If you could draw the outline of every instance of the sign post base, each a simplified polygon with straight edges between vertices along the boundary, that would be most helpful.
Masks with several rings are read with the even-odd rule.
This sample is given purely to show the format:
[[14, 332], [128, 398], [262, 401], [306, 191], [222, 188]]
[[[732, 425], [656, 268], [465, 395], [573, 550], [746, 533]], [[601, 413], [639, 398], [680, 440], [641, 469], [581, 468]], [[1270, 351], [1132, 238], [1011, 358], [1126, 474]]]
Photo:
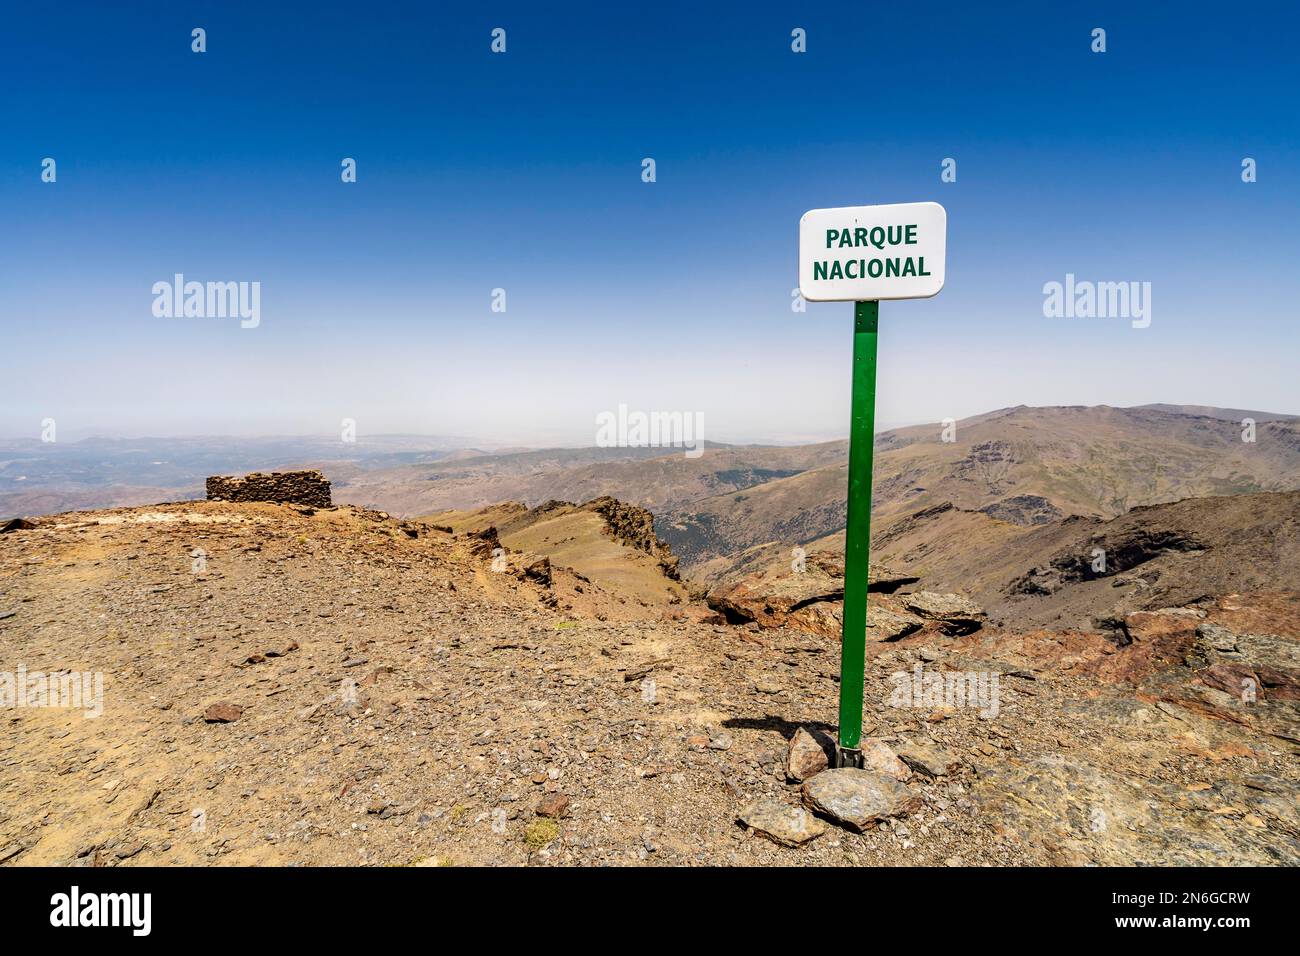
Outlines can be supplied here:
[[863, 769], [864, 765], [863, 755], [861, 749], [855, 748], [847, 748], [843, 746], [837, 746], [836, 751], [835, 768], [841, 768], [845, 767]]

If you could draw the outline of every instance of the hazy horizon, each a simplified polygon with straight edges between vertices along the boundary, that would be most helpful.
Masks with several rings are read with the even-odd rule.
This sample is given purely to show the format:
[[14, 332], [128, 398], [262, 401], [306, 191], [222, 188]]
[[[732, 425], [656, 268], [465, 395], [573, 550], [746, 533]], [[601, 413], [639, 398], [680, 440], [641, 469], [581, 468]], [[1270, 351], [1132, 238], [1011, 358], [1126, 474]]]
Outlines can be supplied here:
[[[481, 450], [495, 454], [515, 450], [578, 449], [596, 447], [594, 442], [577, 440], [548, 443], [489, 439], [482, 436], [456, 436], [433, 432], [399, 432], [357, 433], [354, 444], [360, 446], [397, 440], [418, 441], [423, 447], [446, 451]], [[58, 441], [64, 444], [98, 440], [111, 441], [211, 441], [223, 440], [263, 442], [288, 441], [316, 441], [340, 445], [337, 428], [334, 432], [292, 433], [195, 433], [163, 434], [159, 433], [115, 434], [97, 430], [83, 435], [60, 432]], [[1106, 408], [1131, 409], [1158, 406], [1189, 408], [1208, 408], [1254, 415], [1300, 417], [1300, 411], [1261, 408], [1251, 409], [1209, 405], [1203, 402], [1154, 402], [1122, 407], [1105, 402], [1094, 405], [1036, 405], [1021, 403], [982, 410], [956, 420], [976, 418], [1020, 407], [1035, 409], [1060, 408]], [[706, 437], [706, 444], [789, 446], [848, 440], [846, 428], [842, 433], [808, 437], [762, 436], [738, 438]], [[876, 423], [876, 433], [930, 424], [940, 424], [942, 420]], [[40, 441], [38, 435], [0, 435], [0, 442]], [[667, 443], [653, 447], [674, 447]]]

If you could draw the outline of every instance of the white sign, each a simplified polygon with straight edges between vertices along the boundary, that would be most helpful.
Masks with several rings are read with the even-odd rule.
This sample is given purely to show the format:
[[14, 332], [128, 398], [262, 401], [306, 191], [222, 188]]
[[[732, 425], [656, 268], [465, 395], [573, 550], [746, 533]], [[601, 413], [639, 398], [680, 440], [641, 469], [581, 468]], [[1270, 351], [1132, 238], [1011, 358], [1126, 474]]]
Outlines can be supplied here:
[[945, 280], [946, 240], [946, 210], [936, 202], [915, 203], [808, 210], [800, 219], [799, 282], [802, 297], [809, 301], [863, 301], [930, 297], [940, 292]]

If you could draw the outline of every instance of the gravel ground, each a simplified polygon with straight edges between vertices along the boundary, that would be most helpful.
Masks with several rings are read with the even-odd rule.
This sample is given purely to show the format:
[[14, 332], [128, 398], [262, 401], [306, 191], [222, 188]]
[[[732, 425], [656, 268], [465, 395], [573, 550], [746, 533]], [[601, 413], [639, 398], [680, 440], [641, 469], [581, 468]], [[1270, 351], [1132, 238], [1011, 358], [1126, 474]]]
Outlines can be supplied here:
[[[800, 848], [783, 847], [737, 823], [738, 809], [757, 796], [800, 805], [800, 785], [786, 781], [786, 744], [799, 727], [833, 731], [839, 693], [836, 641], [792, 630], [717, 625], [695, 609], [675, 614], [608, 601], [597, 586], [557, 569], [550, 587], [517, 573], [526, 556], [499, 574], [474, 540], [350, 507], [318, 510], [273, 505], [190, 502], [57, 516], [0, 537], [0, 671], [102, 673], [102, 715], [64, 707], [0, 709], [0, 865], [695, 865], [973, 865], [1300, 862], [1294, 700], [1259, 702], [1269, 721], [1217, 715], [1133, 685], [1102, 680], [1083, 663], [1112, 653], [1095, 638], [1065, 642], [987, 630], [960, 640], [933, 634], [875, 647], [868, 665], [866, 732], [897, 753], [924, 744], [952, 761], [938, 777], [915, 771], [907, 782], [921, 808], [858, 834], [836, 825]], [[969, 706], [890, 706], [899, 678], [918, 667], [1000, 674], [997, 715]]]

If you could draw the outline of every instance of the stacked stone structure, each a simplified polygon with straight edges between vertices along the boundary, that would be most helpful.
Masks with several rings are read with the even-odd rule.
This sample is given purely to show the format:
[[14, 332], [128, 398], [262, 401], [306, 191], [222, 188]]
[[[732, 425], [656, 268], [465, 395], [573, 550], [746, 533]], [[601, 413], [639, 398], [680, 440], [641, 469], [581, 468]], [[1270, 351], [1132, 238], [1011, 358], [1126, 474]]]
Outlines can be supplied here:
[[332, 505], [330, 483], [319, 470], [302, 471], [263, 473], [257, 472], [242, 476], [213, 476], [206, 479], [207, 499], [234, 502], [263, 502], [296, 504], [327, 509]]

